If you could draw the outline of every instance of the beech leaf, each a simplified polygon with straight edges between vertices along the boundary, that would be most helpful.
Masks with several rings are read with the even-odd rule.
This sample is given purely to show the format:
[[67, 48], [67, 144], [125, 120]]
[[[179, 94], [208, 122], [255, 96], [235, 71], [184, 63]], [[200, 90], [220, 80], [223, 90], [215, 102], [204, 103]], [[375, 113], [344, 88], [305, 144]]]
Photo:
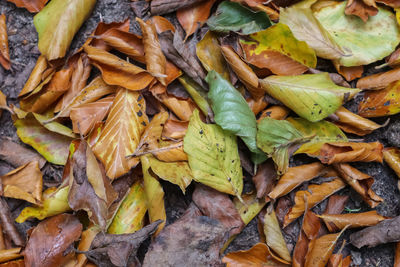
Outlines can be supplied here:
[[1, 13], [0, 18], [0, 64], [7, 70], [11, 69], [11, 64], [9, 52], [8, 37], [7, 32], [6, 19], [6, 15]]
[[49, 0], [8, 0], [8, 1], [13, 3], [18, 7], [22, 8], [26, 8], [29, 12], [34, 13], [39, 12], [45, 5]]
[[348, 162], [354, 162], [358, 161], [365, 162], [372, 162], [374, 161], [382, 163], [383, 159], [383, 145], [379, 142], [364, 143], [348, 142], [342, 142], [338, 143], [336, 142], [334, 143], [326, 143], [321, 147], [320, 152], [320, 159], [322, 163], [329, 164]]

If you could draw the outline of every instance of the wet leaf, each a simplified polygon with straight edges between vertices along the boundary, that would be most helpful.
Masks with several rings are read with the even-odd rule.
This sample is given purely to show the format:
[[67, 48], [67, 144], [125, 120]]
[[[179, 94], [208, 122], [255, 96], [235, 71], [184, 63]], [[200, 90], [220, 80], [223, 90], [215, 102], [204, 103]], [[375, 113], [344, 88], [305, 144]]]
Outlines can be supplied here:
[[212, 31], [225, 32], [234, 31], [245, 35], [260, 31], [271, 26], [271, 22], [267, 14], [261, 11], [255, 12], [245, 7], [238, 3], [225, 1], [219, 5], [215, 14], [208, 19], [207, 24]]
[[266, 92], [286, 105], [300, 116], [312, 122], [315, 122], [323, 119], [333, 113], [345, 102], [351, 98], [361, 90], [338, 86], [334, 84], [327, 73], [320, 73], [318, 74], [307, 74], [295, 76], [270, 76], [260, 81], [262, 87]]
[[316, 177], [321, 176], [325, 171], [325, 166], [317, 162], [313, 162], [315, 163], [306, 164], [294, 167], [288, 168], [288, 171], [281, 177], [276, 185], [273, 189], [268, 195], [271, 199], [277, 199], [287, 194], [300, 185], [304, 182], [309, 181]]
[[0, 160], [6, 161], [6, 162], [15, 167], [18, 167], [29, 163], [33, 161], [37, 161], [39, 165], [38, 164], [40, 170], [45, 164], [46, 160], [37, 153], [29, 149], [24, 147], [24, 146], [14, 142], [7, 138], [0, 137]]
[[399, 81], [389, 84], [384, 90], [366, 92], [363, 98], [358, 107], [358, 115], [365, 117], [378, 117], [396, 114], [400, 112], [400, 104], [398, 96], [400, 88], [400, 82]]
[[73, 250], [71, 251], [70, 249], [74, 242], [78, 240], [82, 231], [82, 225], [75, 216], [68, 214], [60, 214], [39, 223], [38, 226], [33, 229], [25, 249], [22, 253], [24, 256], [26, 266], [60, 266], [64, 263], [69, 260], [69, 256], [73, 255]]
[[272, 26], [267, 29], [250, 35], [251, 40], [241, 40], [240, 42], [247, 62], [260, 68], [267, 68], [277, 75], [298, 75], [303, 73], [308, 70], [308, 67], [315, 68], [317, 61], [315, 53], [305, 42], [297, 40], [293, 35], [288, 26], [279, 22], [278, 24]]
[[395, 69], [384, 72], [382, 72], [363, 77], [357, 81], [357, 88], [361, 89], [376, 90], [387, 88], [389, 85], [399, 80], [400, 78], [400, 69]]
[[114, 179], [128, 172], [134, 166], [139, 162], [134, 158], [126, 158], [126, 156], [133, 154], [137, 147], [142, 133], [145, 127], [148, 123], [148, 119], [145, 113], [145, 103], [143, 97], [140, 93], [128, 90], [129, 89], [119, 88], [116, 95], [105, 125], [97, 143], [93, 146], [93, 151], [97, 157], [104, 164], [109, 178]]
[[26, 8], [29, 12], [34, 13], [39, 12], [45, 5], [48, 1], [48, 0], [7, 0], [8, 1], [13, 3], [18, 7], [22, 8]]
[[221, 192], [240, 196], [243, 188], [243, 178], [238, 151], [237, 145], [235, 137], [217, 125], [207, 124], [203, 123], [199, 116], [199, 111], [195, 110], [190, 120], [188, 130], [184, 140], [184, 150], [189, 159], [189, 165], [192, 170], [194, 179], [199, 182], [211, 187]]
[[[378, 6], [379, 13], [375, 16], [371, 17], [365, 22], [355, 16], [348, 16], [344, 15], [346, 2], [333, 2], [332, 4], [322, 8], [314, 13], [314, 14], [325, 30], [331, 34], [333, 40], [346, 51], [347, 56], [342, 56], [339, 60], [340, 65], [349, 67], [369, 64], [385, 57], [395, 50], [400, 41], [400, 31], [393, 13], [390, 11]], [[386, 45], [375, 45], [382, 42]]]
[[57, 59], [64, 56], [71, 43], [74, 36], [86, 19], [87, 19], [96, 3], [96, 0], [73, 0], [69, 1], [57, 0], [53, 0], [48, 4], [34, 17], [34, 22], [39, 38], [38, 46], [41, 53], [49, 60]]
[[373, 226], [386, 219], [386, 217], [380, 215], [375, 211], [371, 211], [359, 213], [335, 214], [323, 214], [317, 217], [322, 219], [325, 223], [327, 227], [330, 232], [336, 232], [340, 230], [345, 228], [346, 226], [350, 228], [356, 228], [360, 227]]
[[8, 43], [8, 39], [6, 23], [6, 18], [5, 14], [1, 14], [0, 17], [0, 63], [3, 67], [4, 69], [9, 70], [11, 66], [9, 51]]
[[144, 224], [144, 218], [147, 211], [146, 198], [146, 194], [141, 181], [136, 181], [130, 188], [128, 193], [123, 200], [108, 229], [106, 233], [113, 234], [128, 234], [133, 233], [143, 228]]
[[36, 161], [32, 161], [2, 176], [1, 175], [0, 183], [2, 187], [0, 194], [5, 197], [15, 198], [18, 199], [22, 199], [34, 204], [41, 204], [42, 198], [42, 191], [43, 185], [42, 174], [39, 168], [39, 163]]
[[326, 143], [321, 147], [320, 154], [320, 159], [322, 163], [329, 164], [348, 162], [372, 162], [374, 161], [382, 163], [383, 159], [383, 153], [382, 155], [383, 145], [379, 142], [364, 143], [346, 142], [337, 142], [333, 143]]
[[328, 142], [345, 142], [348, 140], [345, 134], [336, 126], [330, 122], [323, 120], [316, 122], [311, 122], [305, 119], [299, 118], [291, 118], [286, 119], [299, 131], [306, 136], [313, 136], [313, 138], [308, 142], [302, 145], [294, 154], [306, 153], [310, 156], [314, 157], [318, 157], [320, 154], [320, 150], [323, 145]]
[[297, 191], [295, 195], [295, 205], [290, 209], [289, 213], [285, 216], [284, 223], [284, 227], [285, 227], [299, 217], [304, 213], [306, 206], [306, 202], [309, 209], [322, 201], [326, 198], [338, 191], [344, 188], [346, 185], [339, 177], [333, 180], [319, 185], [315, 184], [309, 185], [307, 190], [301, 191]]
[[57, 188], [54, 187], [46, 189], [43, 193], [42, 198], [42, 205], [40, 206], [27, 207], [23, 209], [15, 221], [18, 223], [22, 223], [31, 218], [36, 218], [42, 220], [48, 217], [60, 214], [71, 210], [68, 203], [68, 196], [69, 186]]

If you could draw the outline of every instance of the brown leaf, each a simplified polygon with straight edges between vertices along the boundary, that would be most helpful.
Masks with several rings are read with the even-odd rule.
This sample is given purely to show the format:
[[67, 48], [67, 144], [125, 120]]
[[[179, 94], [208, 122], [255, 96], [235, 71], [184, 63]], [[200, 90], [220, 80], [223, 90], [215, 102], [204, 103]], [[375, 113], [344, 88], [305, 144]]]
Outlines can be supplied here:
[[106, 176], [103, 168], [100, 166], [91, 149], [84, 140], [76, 140], [72, 142], [71, 149], [73, 149], [69, 155], [70, 167], [66, 175], [69, 179], [70, 188], [68, 195], [68, 202], [70, 207], [75, 211], [84, 210], [88, 213], [90, 220], [102, 229], [107, 228], [108, 209], [117, 197], [117, 194], [112, 187], [110, 181]]
[[333, 195], [330, 197], [329, 197], [327, 205], [323, 214], [339, 214], [343, 211], [349, 196]]
[[366, 119], [358, 115], [351, 112], [342, 106], [335, 113], [337, 120], [333, 121], [336, 125], [346, 132], [362, 136], [369, 134], [375, 130], [385, 126], [387, 124], [381, 125], [378, 124], [373, 121]]
[[15, 245], [19, 246], [23, 246], [25, 245], [25, 241], [21, 238], [21, 236], [16, 227], [10, 211], [6, 201], [1, 196], [0, 199], [0, 221], [3, 229], [2, 229], [5, 234], [13, 241]]
[[182, 139], [186, 134], [189, 122], [187, 121], [180, 121], [170, 118], [165, 122], [162, 133], [162, 137], [166, 139], [173, 139], [177, 140]]
[[163, 32], [168, 31], [175, 32], [175, 28], [173, 24], [166, 18], [161, 16], [155, 16], [151, 17], [151, 19], [153, 22], [156, 28], [157, 33], [159, 34]]
[[189, 121], [190, 117], [191, 116], [193, 111], [196, 107], [195, 103], [193, 102], [191, 98], [183, 99], [181, 99], [172, 95], [167, 93], [165, 93], [156, 95], [155, 94], [155, 98], [159, 100], [161, 102], [169, 109], [180, 119], [184, 121]]
[[110, 31], [114, 29], [120, 30], [124, 32], [129, 32], [130, 26], [130, 21], [131, 20], [127, 19], [125, 21], [119, 22], [106, 23], [102, 22], [98, 23], [97, 27], [96, 28], [92, 34], [93, 36], [97, 36], [99, 38], [93, 38], [89, 37], [86, 41], [84, 45], [90, 45], [95, 47], [101, 49], [108, 51], [112, 48], [104, 42], [101, 37], [104, 35], [108, 35], [108, 31]]
[[349, 267], [351, 263], [351, 256], [349, 255], [346, 257], [345, 257], [341, 254], [337, 253], [339, 254], [332, 254], [328, 262], [328, 263], [327, 267]]
[[357, 16], [363, 20], [365, 22], [367, 22], [369, 16], [374, 16], [378, 13], [378, 9], [375, 3], [375, 1], [372, 1], [373, 5], [368, 4], [372, 2], [370, 1], [356, 0], [349, 0], [346, 6], [345, 10], [345, 14], [348, 15], [353, 15]]
[[96, 264], [100, 267], [107, 266], [138, 266], [139, 261], [136, 257], [136, 254], [142, 242], [146, 240], [151, 234], [155, 232], [161, 221], [157, 221], [131, 234], [112, 234], [98, 233], [91, 244], [90, 250], [84, 253], [88, 258], [88, 259]]
[[373, 74], [362, 78], [357, 81], [357, 83], [356, 87], [360, 89], [377, 90], [382, 89], [386, 87], [393, 82], [400, 80], [400, 67], [395, 69], [384, 72]]
[[395, 254], [393, 267], [399, 267], [400, 265], [400, 242], [398, 242], [396, 243]]
[[[85, 251], [89, 250], [90, 247], [92, 242], [96, 236], [101, 230], [98, 226], [91, 225], [84, 231], [82, 233], [79, 244], [77, 248], [77, 250], [81, 251]], [[86, 264], [88, 260], [85, 254], [78, 254], [77, 256], [77, 260], [76, 265], [73, 266], [75, 267], [84, 267]]]
[[101, 72], [104, 80], [107, 84], [114, 85], [118, 85], [133, 91], [140, 90], [146, 88], [154, 79], [151, 75], [144, 70], [110, 53], [94, 47], [89, 46], [85, 46], [84, 49], [90, 59], [92, 64], [98, 68]]
[[4, 263], [0, 264], [0, 267], [25, 267], [25, 263], [23, 259], [18, 260], [11, 261]]
[[110, 96], [91, 103], [87, 103], [71, 109], [70, 116], [71, 120], [73, 124], [73, 132], [79, 133], [83, 136], [85, 136], [94, 128], [96, 124], [102, 121], [107, 116], [112, 105], [114, 100], [114, 96]]
[[289, 115], [290, 111], [290, 110], [283, 106], [276, 105], [268, 108], [264, 111], [262, 113], [257, 121], [259, 121], [266, 117], [272, 118], [273, 119], [282, 120], [286, 118]]
[[183, 8], [185, 8], [201, 2], [205, 0], [152, 0], [150, 6], [152, 15], [161, 15], [173, 12]]
[[400, 1], [398, 0], [376, 0], [376, 2], [385, 4], [385, 5], [395, 8], [399, 8], [400, 6]]
[[32, 161], [8, 173], [1, 177], [0, 182], [2, 189], [0, 195], [11, 198], [22, 199], [34, 204], [41, 205], [43, 184], [42, 178], [42, 174], [40, 170], [39, 165], [37, 161]]
[[13, 3], [18, 7], [21, 8], [26, 8], [29, 12], [34, 13], [36, 13], [40, 11], [45, 5], [48, 1], [49, 0], [6, 0]]
[[376, 195], [376, 193], [372, 190], [372, 186], [375, 180], [370, 176], [354, 168], [348, 164], [335, 164], [334, 167], [338, 173], [340, 177], [348, 183], [356, 192], [360, 194], [364, 201], [372, 208], [373, 208], [380, 204], [384, 200], [380, 196]]
[[48, 267], [57, 266], [62, 266], [62, 264], [69, 260], [71, 255], [73, 255], [73, 251], [70, 247], [74, 245], [74, 242], [78, 240], [82, 231], [82, 225], [75, 216], [68, 214], [60, 214], [40, 222], [33, 230], [31, 234], [25, 249], [22, 253], [24, 256], [26, 267], [35, 266]]
[[346, 142], [337, 142], [333, 143], [326, 143], [321, 147], [320, 152], [320, 159], [322, 163], [329, 164], [339, 163], [346, 162], [355, 162], [359, 161], [364, 162], [373, 162], [373, 161], [382, 163], [383, 159], [383, 145], [379, 142], [364, 143]]
[[188, 7], [179, 9], [176, 13], [176, 16], [179, 22], [182, 26], [186, 33], [185, 40], [191, 35], [200, 27], [205, 23], [209, 16], [212, 7], [216, 0], [206, 0], [190, 6]]
[[21, 253], [20, 255], [21, 248], [19, 247], [15, 248], [8, 249], [2, 250], [0, 250], [0, 263], [1, 263], [12, 260], [22, 257]]
[[373, 247], [377, 246], [377, 245], [400, 241], [400, 215], [392, 219], [388, 219], [381, 222], [374, 226], [371, 226], [350, 235], [350, 243], [354, 245], [355, 247], [360, 248], [364, 246]]
[[[389, 148], [385, 148], [383, 151], [383, 156], [384, 160], [389, 166], [389, 167], [393, 169], [400, 180], [400, 150], [398, 148], [390, 147]], [[400, 185], [400, 181], [398, 183], [398, 188]]]
[[5, 137], [0, 137], [0, 160], [6, 161], [13, 166], [16, 167], [26, 164], [32, 161], [37, 161], [39, 165], [39, 168], [41, 168], [46, 164], [46, 160], [37, 153], [17, 143], [16, 143]]
[[258, 243], [248, 250], [242, 250], [234, 252], [228, 253], [222, 260], [223, 264], [225, 262], [227, 267], [238, 267], [259, 266], [266, 266], [270, 267], [274, 266], [279, 267], [284, 267], [288, 265], [278, 261], [277, 259], [272, 256], [266, 244], [262, 243]]
[[229, 236], [235, 235], [240, 233], [245, 226], [245, 225], [240, 216], [232, 201], [227, 194], [222, 193], [211, 188], [200, 184], [197, 184], [196, 188], [193, 193], [192, 197], [193, 201], [203, 214], [209, 218], [218, 220], [225, 228], [229, 230]]
[[309, 209], [322, 201], [326, 198], [338, 191], [344, 188], [346, 185], [339, 177], [329, 182], [326, 182], [320, 185], [316, 184], [309, 185], [307, 190], [300, 191], [296, 192], [295, 197], [295, 205], [290, 209], [289, 213], [285, 216], [284, 223], [284, 227], [285, 227], [303, 214], [306, 208], [306, 202]]
[[350, 228], [355, 228], [375, 225], [381, 221], [385, 220], [387, 218], [380, 215], [375, 211], [371, 211], [359, 213], [335, 214], [325, 214], [317, 216], [322, 219], [325, 223], [327, 227], [330, 232], [336, 232], [348, 226]]
[[257, 198], [267, 198], [268, 194], [269, 193], [270, 193], [275, 184], [275, 181], [277, 177], [277, 173], [273, 161], [270, 159], [265, 162], [261, 164], [257, 167], [257, 172], [252, 178], [252, 180], [256, 188], [257, 194]]
[[9, 54], [8, 39], [6, 23], [6, 17], [3, 13], [0, 16], [0, 64], [7, 70], [9, 70], [11, 66], [10, 58]]
[[280, 178], [277, 184], [273, 189], [268, 195], [271, 199], [276, 199], [289, 193], [295, 188], [300, 185], [304, 182], [309, 181], [318, 176], [322, 175], [324, 172], [325, 166], [318, 162], [313, 162], [315, 163], [300, 165], [302, 166], [293, 167], [289, 168], [287, 172]]
[[[363, 66], [359, 66], [349, 67], [341, 66], [337, 64], [334, 62], [335, 67], [340, 74], [347, 80], [345, 81], [349, 81], [349, 82], [357, 78], [361, 78], [364, 70]], [[356, 1], [363, 1], [361, 0], [353, 0]], [[350, 4], [350, 1], [349, 2]]]
[[262, 97], [257, 100], [253, 99], [255, 98], [249, 97], [251, 98], [247, 98], [246, 101], [252, 111], [256, 116], [268, 106], [268, 102], [263, 98]]
[[21, 97], [26, 95], [30, 93], [40, 84], [42, 80], [43, 80], [48, 76], [43, 76], [44, 72], [48, 68], [48, 64], [46, 58], [42, 55], [40, 55], [36, 63], [36, 64], [31, 73], [23, 88], [17, 97]]

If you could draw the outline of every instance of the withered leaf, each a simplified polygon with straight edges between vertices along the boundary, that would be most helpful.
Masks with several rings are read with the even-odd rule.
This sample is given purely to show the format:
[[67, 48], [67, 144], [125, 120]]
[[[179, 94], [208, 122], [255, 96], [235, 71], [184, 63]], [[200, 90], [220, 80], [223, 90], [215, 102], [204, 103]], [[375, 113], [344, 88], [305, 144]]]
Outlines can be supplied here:
[[329, 197], [327, 205], [325, 210], [323, 214], [340, 214], [344, 210], [346, 203], [349, 198], [349, 196], [335, 195], [331, 195], [333, 196]]
[[203, 0], [152, 0], [150, 6], [152, 15], [161, 15], [173, 12], [179, 9], [185, 8], [200, 2], [205, 1]]
[[22, 255], [20, 255], [21, 248], [19, 247], [15, 248], [12, 248], [8, 249], [0, 250], [0, 263], [6, 262], [12, 260], [22, 257]]
[[346, 6], [345, 10], [345, 14], [348, 15], [353, 15], [357, 16], [363, 20], [365, 22], [367, 21], [369, 16], [375, 16], [378, 12], [377, 5], [376, 7], [375, 1], [352, 0], [351, 0], [349, 0]]
[[20, 246], [24, 246], [25, 242], [22, 238], [16, 227], [12, 218], [12, 216], [8, 206], [6, 202], [3, 198], [4, 197], [0, 197], [0, 220], [3, 232], [13, 241], [15, 245]]
[[364, 77], [358, 80], [357, 83], [357, 88], [362, 89], [371, 89], [376, 90], [383, 89], [389, 85], [390, 84], [399, 80], [400, 78], [400, 68], [395, 68], [397, 69], [390, 70], [386, 72], [383, 72]]
[[48, 1], [49, 0], [6, 0], [13, 3], [18, 7], [22, 8], [26, 8], [29, 12], [34, 13], [39, 12], [45, 5]]
[[11, 66], [9, 51], [8, 43], [8, 39], [6, 23], [6, 18], [5, 14], [1, 14], [0, 17], [0, 64], [7, 70], [9, 70]]
[[261, 164], [257, 167], [257, 172], [252, 178], [252, 180], [256, 188], [257, 194], [257, 198], [263, 198], [267, 197], [268, 193], [270, 193], [274, 186], [277, 175], [273, 161], [269, 158], [267, 161]]
[[28, 163], [32, 161], [37, 161], [39, 164], [39, 168], [41, 168], [46, 164], [46, 160], [37, 153], [17, 143], [16, 143], [5, 137], [0, 137], [0, 160], [6, 161], [14, 167], [18, 167]]
[[36, 64], [31, 73], [23, 88], [19, 94], [18, 96], [21, 97], [26, 95], [30, 93], [39, 85], [42, 80], [43, 79], [47, 77], [42, 77], [43, 72], [47, 69], [48, 65], [48, 63], [46, 59], [43, 55], [40, 55], [36, 63]]
[[383, 149], [383, 145], [379, 142], [364, 143], [346, 142], [336, 142], [334, 143], [326, 143], [321, 147], [320, 154], [320, 159], [322, 163], [332, 164], [336, 163], [360, 161], [365, 162], [370, 162], [374, 161], [382, 163], [383, 159], [383, 155], [382, 153]]
[[373, 226], [386, 219], [386, 217], [380, 215], [375, 211], [371, 211], [359, 213], [335, 214], [324, 214], [317, 216], [324, 221], [327, 227], [330, 232], [336, 232], [346, 227], [353, 228], [369, 226]]
[[389, 148], [385, 148], [383, 151], [383, 156], [384, 160], [395, 172], [399, 178], [400, 180], [400, 151], [398, 148], [390, 147]]

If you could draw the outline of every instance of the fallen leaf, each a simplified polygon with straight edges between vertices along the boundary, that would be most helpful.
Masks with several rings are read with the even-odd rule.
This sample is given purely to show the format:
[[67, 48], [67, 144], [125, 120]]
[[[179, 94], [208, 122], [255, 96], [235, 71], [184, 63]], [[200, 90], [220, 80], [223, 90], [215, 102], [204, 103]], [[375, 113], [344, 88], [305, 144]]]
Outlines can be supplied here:
[[365, 93], [363, 98], [358, 107], [358, 114], [363, 117], [378, 117], [396, 114], [400, 112], [400, 102], [397, 97], [400, 92], [400, 81], [390, 83], [385, 89], [376, 91], [370, 91]]
[[325, 166], [317, 162], [313, 162], [315, 163], [306, 164], [294, 167], [290, 167], [285, 174], [281, 177], [276, 185], [273, 189], [268, 195], [271, 199], [277, 199], [287, 194], [300, 185], [304, 182], [309, 181], [316, 177], [321, 176], [325, 171]]
[[[157, 33], [159, 34], [163, 32], [168, 31], [175, 32], [175, 27], [167, 18], [160, 16], [152, 16], [150, 19], [152, 20], [156, 28]], [[180, 2], [182, 2], [181, 0]]]
[[210, 30], [220, 32], [226, 32], [233, 31], [245, 35], [260, 31], [271, 26], [271, 22], [267, 14], [261, 11], [255, 12], [245, 7], [238, 3], [225, 1], [218, 5], [218, 7], [215, 14], [210, 17], [207, 21], [207, 25], [209, 26]]
[[18, 97], [22, 97], [27, 95], [33, 91], [41, 82], [42, 78], [45, 79], [46, 77], [42, 77], [43, 74], [48, 67], [48, 63], [46, 59], [43, 55], [40, 55], [37, 60], [36, 64], [31, 73], [23, 88], [19, 94]]
[[192, 80], [188, 77], [184, 76], [185, 77], [179, 77], [179, 79], [180, 83], [184, 86], [186, 90], [193, 100], [197, 105], [204, 115], [210, 117], [208, 118], [213, 118], [213, 112], [209, 103], [207, 93], [203, 90], [201, 86]]
[[266, 204], [268, 202], [263, 199], [258, 199], [255, 193], [251, 193], [253, 194], [243, 194], [240, 200], [237, 196], [233, 200], [235, 206], [239, 213], [241, 218], [245, 225], [249, 224], [260, 212]]
[[339, 173], [339, 176], [349, 184], [363, 199], [371, 208], [374, 208], [382, 202], [383, 202], [383, 198], [379, 196], [372, 190], [372, 186], [374, 182], [374, 178], [354, 168], [348, 164], [335, 164], [334, 166], [335, 170]]
[[305, 136], [313, 136], [313, 138], [308, 142], [302, 145], [294, 154], [306, 153], [308, 155], [314, 157], [319, 157], [321, 148], [326, 142], [347, 142], [348, 140], [346, 136], [337, 126], [330, 122], [323, 120], [316, 122], [311, 122], [305, 119], [301, 118], [295, 118], [289, 117], [287, 120], [300, 132]]
[[104, 35], [111, 35], [111, 31], [110, 33], [107, 32], [116, 29], [120, 30], [124, 32], [129, 32], [130, 26], [130, 21], [131, 20], [127, 19], [126, 20], [119, 22], [114, 22], [108, 23], [102, 22], [102, 21], [98, 23], [96, 28], [91, 35], [96, 36], [99, 38], [95, 38], [89, 37], [86, 41], [84, 45], [89, 45], [108, 51], [112, 48], [106, 44], [101, 38]]
[[65, 186], [58, 188], [52, 187], [45, 190], [42, 195], [42, 205], [40, 206], [27, 207], [23, 209], [15, 221], [18, 223], [22, 223], [31, 218], [36, 218], [40, 220], [72, 210], [70, 209], [68, 202], [68, 196], [69, 186]]
[[339, 177], [333, 180], [319, 185], [315, 184], [309, 185], [307, 190], [297, 191], [295, 195], [295, 205], [290, 209], [289, 213], [285, 216], [284, 223], [284, 228], [288, 225], [303, 214], [306, 208], [306, 202], [309, 209], [322, 201], [326, 198], [338, 191], [344, 188], [346, 185]]
[[161, 221], [158, 221], [148, 225], [134, 233], [128, 234], [112, 234], [98, 233], [92, 242], [89, 250], [84, 253], [88, 259], [99, 267], [110, 266], [137, 266], [139, 262], [136, 256], [137, 251], [142, 243], [153, 233], [154, 233]]
[[17, 143], [12, 141], [9, 139], [4, 137], [0, 137], [0, 160], [6, 161], [6, 162], [15, 167], [18, 167], [29, 163], [33, 161], [37, 161], [40, 169], [46, 164], [46, 160], [37, 153]]
[[263, 118], [267, 117], [278, 120], [282, 120], [286, 118], [289, 115], [290, 111], [290, 110], [283, 106], [274, 105], [276, 106], [271, 106], [262, 112], [262, 113], [257, 121], [258, 122], [260, 122]]
[[359, 213], [335, 214], [324, 214], [317, 216], [322, 219], [330, 232], [336, 232], [346, 227], [351, 228], [356, 228], [360, 227], [373, 226], [386, 219], [386, 217], [380, 215], [375, 211], [371, 211]]
[[74, 254], [70, 247], [73, 246], [74, 242], [78, 240], [82, 231], [82, 225], [75, 216], [68, 214], [60, 214], [39, 223], [33, 230], [24, 251], [22, 253], [24, 256], [26, 266], [60, 266], [67, 261], [68, 261], [70, 256]]
[[[347, 67], [341, 66], [334, 61], [334, 65], [339, 74], [341, 74], [345, 79], [345, 80], [350, 82], [351, 81], [357, 78], [361, 78], [363, 74], [364, 70], [364, 68], [361, 64], [361, 66], [357, 66]], [[358, 1], [360, 0], [356, 0], [354, 1]]]
[[3, 67], [4, 69], [9, 70], [11, 66], [9, 51], [8, 43], [8, 39], [6, 23], [6, 18], [5, 14], [1, 14], [0, 17], [0, 63]]
[[394, 262], [393, 266], [395, 267], [399, 267], [400, 265], [400, 243], [398, 242], [396, 243], [395, 254]]
[[141, 135], [148, 123], [148, 119], [145, 113], [145, 103], [143, 97], [140, 93], [119, 87], [105, 125], [97, 142], [93, 147], [93, 151], [97, 157], [104, 164], [109, 178], [114, 179], [128, 172], [134, 166], [139, 162], [136, 158], [127, 159], [126, 156], [133, 154], [139, 143]]
[[25, 263], [23, 259], [18, 260], [11, 261], [4, 263], [0, 264], [1, 267], [25, 267]]
[[218, 125], [206, 124], [201, 121], [198, 110], [195, 110], [190, 120], [188, 129], [184, 141], [184, 152], [188, 155], [189, 165], [192, 170], [194, 179], [198, 182], [202, 183], [224, 193], [240, 196], [243, 188], [243, 178], [236, 140], [235, 136], [225, 131]]
[[1, 263], [16, 259], [17, 259], [23, 256], [20, 254], [21, 248], [19, 247], [15, 248], [0, 250], [0, 261]]
[[333, 143], [326, 143], [321, 147], [320, 152], [320, 159], [322, 163], [326, 164], [330, 164], [348, 162], [374, 162], [383, 162], [383, 153], [382, 155], [383, 145], [379, 142], [364, 143], [346, 142], [335, 142]]
[[256, 100], [255, 99], [251, 97], [252, 98], [246, 98], [246, 101], [248, 105], [252, 111], [256, 116], [267, 107], [269, 103], [263, 98], [262, 97]]
[[362, 136], [369, 134], [375, 130], [385, 126], [386, 122], [384, 125], [380, 125], [370, 120], [364, 118], [358, 115], [351, 112], [344, 107], [340, 107], [335, 113], [338, 119], [333, 122], [339, 127], [346, 132]]
[[373, 16], [377, 15], [378, 11], [375, 1], [370, 2], [372, 1], [354, 0], [349, 0], [346, 6], [345, 10], [345, 14], [348, 15], [353, 15], [357, 16], [363, 20], [365, 22], [367, 22], [369, 16]]
[[173, 12], [196, 4], [204, 0], [153, 0], [150, 5], [151, 9], [151, 14], [154, 15], [161, 15]]
[[141, 181], [136, 181], [130, 188], [128, 193], [123, 200], [119, 207], [117, 212], [114, 217], [112, 222], [108, 228], [107, 233], [112, 234], [128, 234], [133, 233], [143, 228], [145, 215], [147, 211], [146, 198], [146, 194], [143, 186]]
[[315, 68], [317, 61], [315, 53], [305, 42], [297, 40], [293, 35], [288, 26], [279, 22], [278, 24], [272, 26], [267, 29], [250, 35], [250, 40], [240, 40], [241, 46], [245, 54], [245, 57], [247, 62], [260, 68], [267, 68], [277, 75], [299, 75], [307, 71], [309, 67]]
[[400, 78], [400, 68], [395, 69], [384, 72], [382, 72], [363, 77], [357, 81], [357, 88], [362, 89], [373, 90], [377, 90], [386, 88], [391, 84], [399, 80]]
[[47, 5], [34, 17], [33, 21], [39, 37], [38, 46], [41, 53], [49, 60], [53, 60], [59, 58], [64, 57], [76, 33], [84, 22], [89, 16], [97, 0], [84, 1], [86, 0], [73, 0], [68, 2], [61, 0], [53, 0]]
[[270, 252], [266, 244], [262, 243], [258, 243], [248, 250], [242, 250], [234, 252], [229, 253], [223, 257], [222, 262], [225, 263], [227, 267], [236, 267], [257, 266], [271, 266], [284, 267], [289, 265], [280, 262], [273, 257]]
[[398, 148], [390, 147], [386, 148], [384, 148], [383, 153], [383, 158], [385, 162], [389, 165], [389, 167], [393, 169], [396, 174], [399, 178], [400, 180], [400, 152]]
[[209, 218], [218, 220], [229, 232], [229, 238], [233, 235], [239, 234], [245, 226], [245, 224], [242, 220], [239, 213], [234, 204], [231, 200], [228, 195], [217, 191], [213, 189], [200, 184], [196, 186], [192, 196], [193, 201], [203, 214]]
[[155, 95], [155, 98], [159, 100], [161, 102], [168, 108], [179, 118], [183, 120], [189, 120], [190, 116], [191, 116], [194, 109], [196, 109], [196, 106], [190, 98], [183, 99], [179, 98], [167, 93], [162, 93], [164, 94]]
[[42, 189], [43, 185], [42, 174], [39, 168], [39, 163], [36, 161], [32, 161], [2, 176], [1, 177], [0, 182], [2, 189], [0, 195], [11, 198], [22, 199], [31, 203], [40, 205], [42, 200]]
[[189, 121], [181, 121], [169, 118], [164, 124], [164, 126], [162, 132], [162, 137], [166, 139], [173, 139], [177, 140], [182, 139], [186, 134], [188, 126]]
[[262, 80], [260, 80], [261, 86], [266, 92], [286, 105], [300, 116], [312, 122], [315, 122], [323, 119], [333, 113], [345, 102], [351, 98], [361, 90], [338, 86], [334, 84], [327, 73], [320, 73], [318, 74], [307, 74], [295, 76], [270, 76]]
[[176, 13], [176, 16], [179, 22], [182, 26], [186, 33], [185, 40], [196, 31], [200, 27], [205, 23], [209, 16], [212, 7], [216, 0], [208, 0], [206, 1], [202, 1], [194, 5], [184, 8], [179, 9]]
[[257, 166], [257, 170], [256, 174], [252, 177], [252, 180], [255, 186], [257, 194], [257, 198], [261, 199], [262, 198], [267, 198], [269, 193], [273, 190], [277, 176], [276, 170], [272, 160], [267, 160], [267, 161]]
[[351, 256], [352, 255], [349, 255], [346, 257], [340, 253], [334, 253], [336, 254], [332, 254], [328, 262], [328, 263], [327, 267], [337, 267], [335, 266], [342, 267], [349, 267], [352, 261]]
[[4, 233], [9, 239], [9, 241], [12, 241], [15, 245], [20, 246], [20, 247], [25, 246], [25, 241], [21, 236], [13, 221], [13, 218], [10, 210], [6, 202], [3, 197], [0, 197], [0, 221], [2, 228], [2, 233]]
[[27, 9], [29, 12], [34, 13], [39, 12], [45, 5], [48, 1], [49, 0], [33, 0], [35, 1], [27, 0], [6, 0], [13, 3], [18, 7]]
[[348, 202], [349, 196], [335, 195], [331, 195], [333, 196], [330, 196], [324, 212], [323, 215], [328, 214], [340, 214], [344, 210], [347, 200]]

